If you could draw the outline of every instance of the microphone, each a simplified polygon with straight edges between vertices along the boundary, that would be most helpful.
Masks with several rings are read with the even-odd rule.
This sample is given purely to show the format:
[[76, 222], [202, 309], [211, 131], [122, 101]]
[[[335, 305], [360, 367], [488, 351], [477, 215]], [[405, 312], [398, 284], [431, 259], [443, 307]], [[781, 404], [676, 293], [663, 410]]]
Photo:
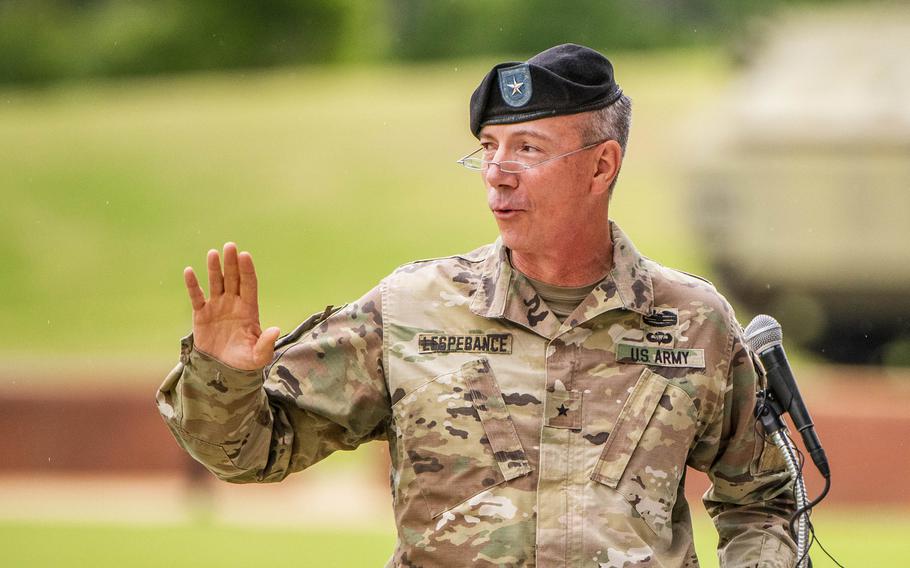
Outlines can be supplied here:
[[763, 314], [755, 317], [745, 329], [745, 340], [753, 352], [757, 354], [765, 369], [769, 389], [784, 411], [790, 414], [794, 424], [801, 435], [805, 446], [817, 468], [826, 479], [830, 476], [828, 461], [815, 430], [814, 425], [798, 388], [782, 345], [782, 327], [773, 317]]

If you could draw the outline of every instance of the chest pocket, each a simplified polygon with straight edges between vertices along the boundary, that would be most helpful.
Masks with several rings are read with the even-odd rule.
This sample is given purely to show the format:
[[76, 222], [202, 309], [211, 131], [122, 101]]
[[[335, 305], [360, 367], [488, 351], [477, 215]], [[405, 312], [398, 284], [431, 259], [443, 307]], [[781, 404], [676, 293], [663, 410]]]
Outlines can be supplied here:
[[653, 532], [667, 543], [672, 537], [672, 513], [680, 483], [685, 471], [687, 455], [694, 436], [697, 423], [697, 409], [684, 389], [646, 368], [632, 390], [624, 405], [590, 478], [621, 493]]
[[434, 517], [492, 486], [529, 473], [531, 469], [489, 364], [484, 358], [463, 364], [458, 370], [435, 378], [406, 395], [393, 406], [398, 436], [429, 508], [430, 514]]

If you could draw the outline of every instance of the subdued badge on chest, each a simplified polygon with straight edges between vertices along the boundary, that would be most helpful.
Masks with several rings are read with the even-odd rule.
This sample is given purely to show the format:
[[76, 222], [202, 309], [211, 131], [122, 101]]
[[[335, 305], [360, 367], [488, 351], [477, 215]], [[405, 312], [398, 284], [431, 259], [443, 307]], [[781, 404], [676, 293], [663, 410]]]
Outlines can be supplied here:
[[648, 347], [669, 348], [675, 348], [679, 327], [679, 320], [678, 309], [674, 308], [658, 308], [653, 310], [642, 318], [642, 340]]
[[477, 353], [500, 354], [512, 354], [512, 335], [508, 333], [491, 333], [489, 334], [419, 334], [417, 338], [418, 342], [418, 350], [419, 354], [442, 353]]

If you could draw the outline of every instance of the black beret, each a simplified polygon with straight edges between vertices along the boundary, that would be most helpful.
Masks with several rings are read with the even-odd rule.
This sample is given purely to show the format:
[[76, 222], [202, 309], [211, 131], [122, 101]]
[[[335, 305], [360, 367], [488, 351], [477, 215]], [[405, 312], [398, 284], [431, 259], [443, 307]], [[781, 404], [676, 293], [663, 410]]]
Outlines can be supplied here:
[[509, 62], [496, 65], [484, 78], [470, 98], [470, 129], [477, 138], [483, 125], [523, 122], [551, 116], [571, 114], [600, 109], [614, 103], [623, 93], [614, 79], [613, 67], [608, 59], [593, 49], [574, 44], [562, 44], [541, 52], [525, 62]]

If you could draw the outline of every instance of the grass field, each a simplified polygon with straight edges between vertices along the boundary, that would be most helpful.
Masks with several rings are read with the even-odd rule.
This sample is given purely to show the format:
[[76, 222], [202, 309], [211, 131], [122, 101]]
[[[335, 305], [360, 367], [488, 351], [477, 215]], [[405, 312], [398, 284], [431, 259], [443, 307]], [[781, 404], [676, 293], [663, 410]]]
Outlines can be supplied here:
[[[0, 523], [0, 565], [10, 568], [36, 568], [70, 566], [157, 568], [165, 567], [220, 568], [257, 566], [346, 567], [382, 566], [394, 548], [394, 534], [390, 532], [308, 532], [290, 529], [261, 529], [199, 525], [149, 526], [128, 526]], [[910, 517], [870, 511], [866, 514], [821, 511], [814, 515], [817, 531], [825, 546], [843, 565], [851, 568], [888, 567], [904, 566], [910, 551], [906, 536], [910, 530]], [[698, 553], [703, 567], [716, 567], [718, 563], [714, 551], [716, 540], [712, 526], [706, 521], [695, 526]], [[811, 551], [815, 568], [836, 566], [816, 545]]]
[[[180, 274], [185, 265], [199, 266], [207, 249], [232, 239], [254, 254], [261, 276], [263, 323], [288, 328], [326, 304], [354, 300], [401, 262], [469, 250], [496, 238], [496, 228], [486, 208], [480, 179], [453, 163], [477, 144], [467, 129], [467, 98], [493, 60], [406, 67], [325, 69], [315, 68], [68, 85], [45, 90], [0, 90], [0, 328], [0, 357], [48, 361], [76, 356], [91, 358], [100, 369], [110, 359], [171, 361], [179, 338], [189, 326], [189, 311]], [[728, 78], [728, 67], [716, 53], [697, 51], [615, 56], [621, 84], [637, 106], [630, 148], [611, 211], [645, 254], [688, 271], [705, 271], [686, 224], [680, 170], [686, 147], [675, 134], [691, 110], [710, 103]]]

